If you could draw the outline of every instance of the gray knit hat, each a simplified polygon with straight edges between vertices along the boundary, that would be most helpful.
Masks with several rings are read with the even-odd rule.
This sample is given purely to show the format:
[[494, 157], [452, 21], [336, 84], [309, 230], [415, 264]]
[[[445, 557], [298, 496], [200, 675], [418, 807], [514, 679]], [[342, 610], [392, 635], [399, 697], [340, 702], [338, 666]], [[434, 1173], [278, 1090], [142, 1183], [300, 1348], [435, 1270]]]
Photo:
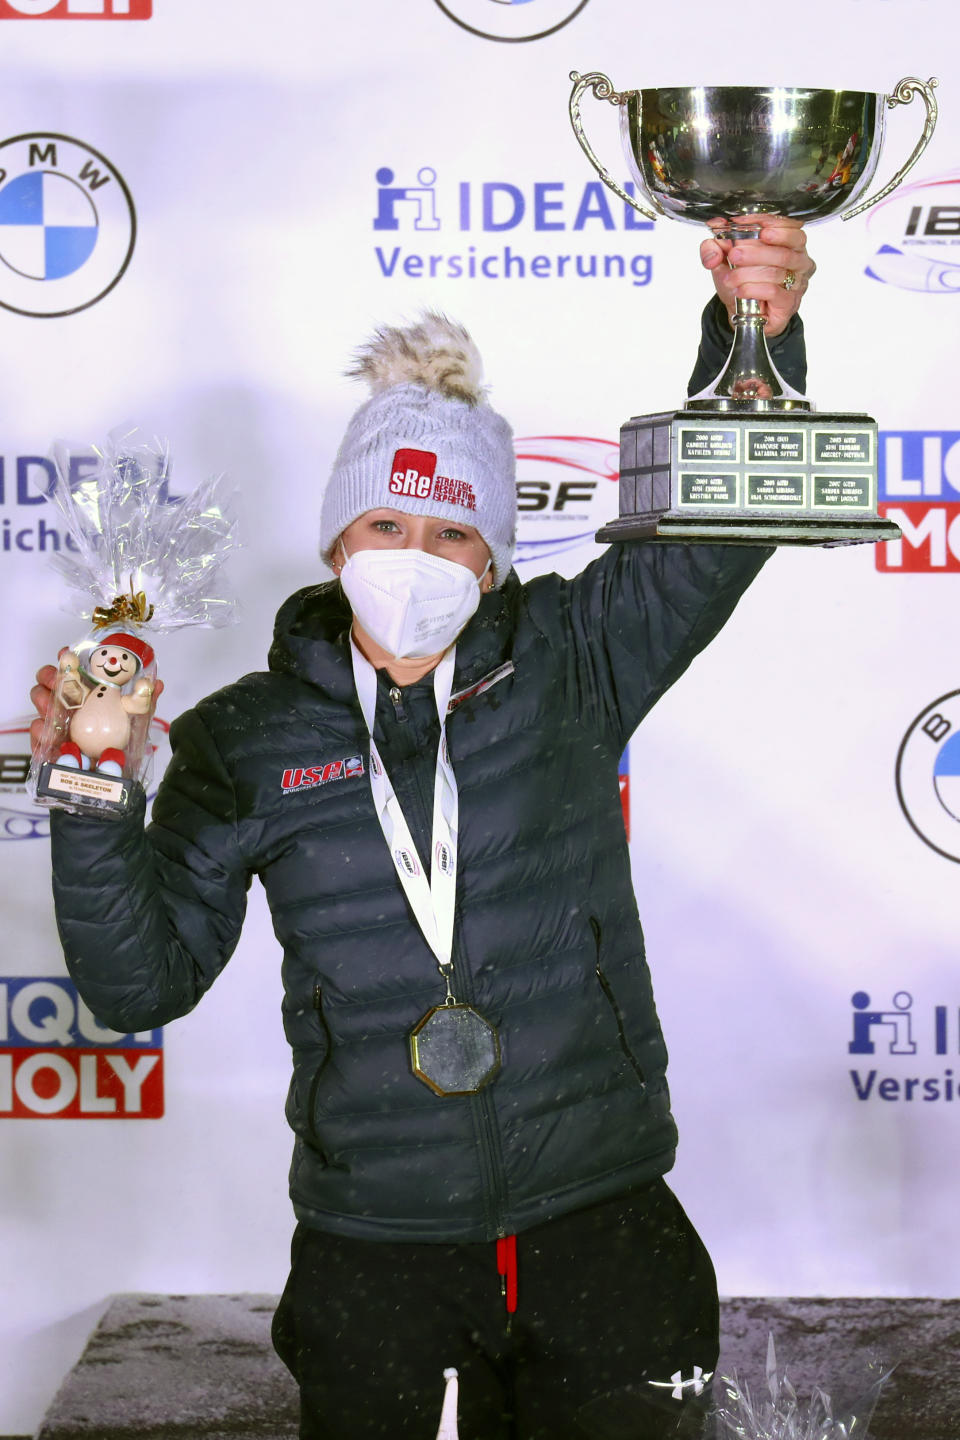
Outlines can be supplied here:
[[359, 352], [350, 374], [368, 380], [373, 395], [351, 418], [336, 458], [322, 504], [320, 550], [328, 564], [337, 540], [349, 523], [371, 509], [386, 507], [417, 515], [434, 516], [474, 527], [491, 550], [494, 586], [501, 586], [510, 568], [515, 542], [517, 512], [514, 452], [510, 425], [488, 404], [480, 381], [482, 365], [478, 351], [464, 328], [439, 314], [426, 313], [420, 322], [404, 329], [381, 329]]

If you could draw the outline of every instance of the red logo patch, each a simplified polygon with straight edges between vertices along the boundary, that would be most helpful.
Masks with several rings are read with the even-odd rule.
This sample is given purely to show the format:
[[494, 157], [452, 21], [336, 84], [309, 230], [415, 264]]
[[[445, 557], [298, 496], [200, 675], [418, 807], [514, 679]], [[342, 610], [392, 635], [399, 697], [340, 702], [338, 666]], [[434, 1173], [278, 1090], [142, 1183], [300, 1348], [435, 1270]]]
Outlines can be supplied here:
[[66, 19], [87, 20], [144, 20], [152, 18], [152, 0], [0, 0], [0, 20], [8, 19], [23, 20], [31, 19], [50, 20]]
[[473, 489], [467, 482], [437, 474], [438, 456], [434, 453], [408, 448], [401, 448], [396, 451], [392, 462], [391, 477], [388, 488], [391, 494], [408, 496], [420, 499], [433, 499], [444, 504], [461, 506], [470, 510], [476, 510], [476, 499]]
[[426, 498], [430, 496], [437, 465], [437, 454], [409, 448], [400, 448], [394, 455], [389, 489], [392, 494], [411, 496], [415, 498]]
[[328, 783], [332, 781], [361, 776], [365, 773], [362, 757], [354, 756], [346, 759], [315, 766], [291, 768], [283, 772], [281, 786], [282, 792], [286, 794]]

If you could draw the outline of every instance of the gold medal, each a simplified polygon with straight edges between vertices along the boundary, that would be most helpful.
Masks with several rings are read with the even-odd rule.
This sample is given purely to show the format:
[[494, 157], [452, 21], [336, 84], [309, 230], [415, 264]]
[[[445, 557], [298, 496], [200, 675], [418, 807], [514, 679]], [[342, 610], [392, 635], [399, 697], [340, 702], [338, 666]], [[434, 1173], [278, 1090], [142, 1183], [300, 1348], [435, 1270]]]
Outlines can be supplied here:
[[413, 1074], [439, 1096], [474, 1095], [494, 1078], [500, 1069], [500, 1045], [496, 1028], [471, 1006], [455, 1002], [439, 1005], [429, 1010], [414, 1027], [409, 1036]]

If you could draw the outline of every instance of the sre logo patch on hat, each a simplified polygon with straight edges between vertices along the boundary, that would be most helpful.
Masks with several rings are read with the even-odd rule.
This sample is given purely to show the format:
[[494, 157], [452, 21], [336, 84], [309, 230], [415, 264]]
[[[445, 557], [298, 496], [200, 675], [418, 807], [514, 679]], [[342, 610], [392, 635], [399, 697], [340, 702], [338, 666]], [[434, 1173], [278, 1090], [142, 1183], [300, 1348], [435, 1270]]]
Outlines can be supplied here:
[[435, 453], [409, 448], [401, 448], [396, 451], [393, 460], [389, 489], [392, 494], [426, 498], [430, 496], [434, 478], [436, 474], [438, 458]]
[[392, 462], [389, 488], [390, 494], [424, 499], [430, 498], [449, 505], [456, 505], [475, 511], [477, 506], [474, 490], [469, 483], [446, 476], [436, 474], [438, 459], [437, 454], [412, 448], [401, 448], [396, 451]]

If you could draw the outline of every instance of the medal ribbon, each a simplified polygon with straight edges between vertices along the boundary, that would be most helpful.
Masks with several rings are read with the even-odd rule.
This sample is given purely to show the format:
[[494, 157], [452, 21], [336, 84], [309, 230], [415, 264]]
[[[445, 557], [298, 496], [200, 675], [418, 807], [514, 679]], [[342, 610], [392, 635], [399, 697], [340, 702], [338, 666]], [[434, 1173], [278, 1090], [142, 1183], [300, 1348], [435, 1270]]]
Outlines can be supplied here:
[[447, 1003], [455, 1003], [451, 988], [453, 936], [457, 864], [458, 818], [458, 792], [446, 742], [445, 723], [452, 690], [456, 647], [452, 646], [434, 669], [434, 690], [440, 727], [435, 777], [430, 883], [373, 736], [377, 693], [377, 673], [350, 638], [355, 685], [370, 738], [370, 785], [376, 812], [402, 886], [426, 941], [434, 953], [447, 986]]

